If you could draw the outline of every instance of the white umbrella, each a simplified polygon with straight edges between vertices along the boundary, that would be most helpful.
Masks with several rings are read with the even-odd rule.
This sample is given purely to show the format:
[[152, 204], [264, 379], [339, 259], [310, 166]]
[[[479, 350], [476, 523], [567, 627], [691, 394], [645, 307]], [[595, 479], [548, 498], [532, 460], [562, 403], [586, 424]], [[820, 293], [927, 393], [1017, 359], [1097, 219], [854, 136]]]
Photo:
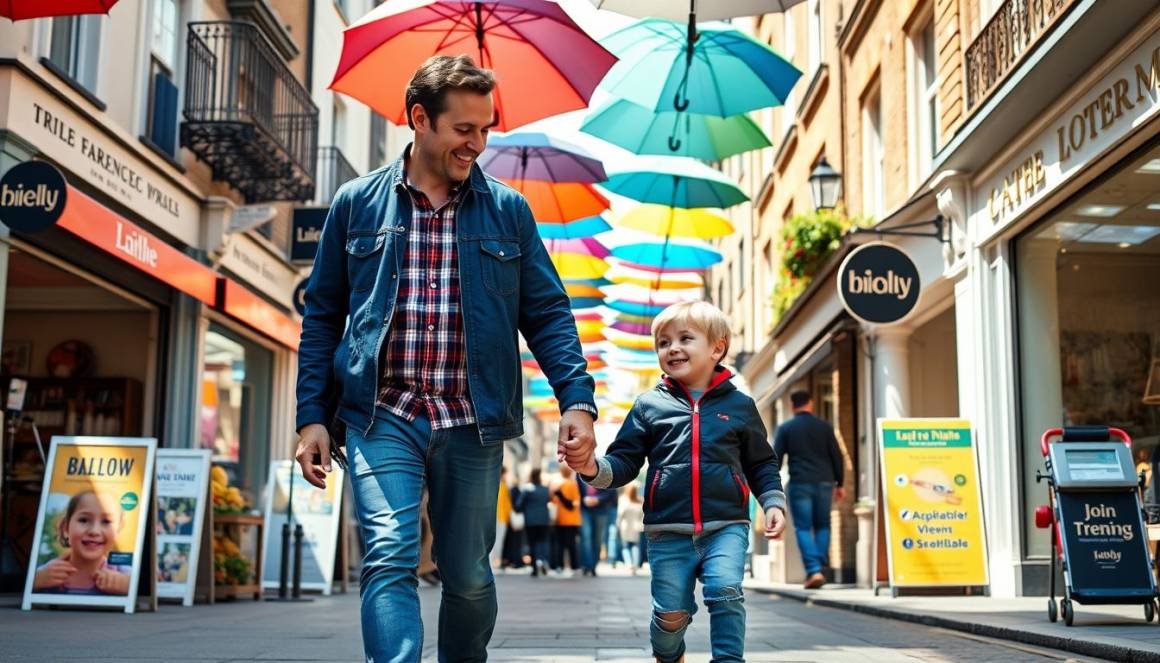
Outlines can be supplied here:
[[688, 19], [690, 14], [696, 14], [696, 21], [716, 20], [769, 13], [783, 12], [803, 1], [801, 0], [689, 0], [688, 5], [678, 0], [590, 0], [597, 8], [613, 11], [626, 15], [643, 18], [652, 17], [680, 21]]

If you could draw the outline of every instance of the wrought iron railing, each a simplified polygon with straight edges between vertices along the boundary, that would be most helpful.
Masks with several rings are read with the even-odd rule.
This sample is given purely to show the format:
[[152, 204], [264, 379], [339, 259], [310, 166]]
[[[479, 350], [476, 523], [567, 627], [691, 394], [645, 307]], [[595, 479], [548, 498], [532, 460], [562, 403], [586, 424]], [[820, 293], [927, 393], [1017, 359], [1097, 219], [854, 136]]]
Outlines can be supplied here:
[[1006, 0], [966, 50], [967, 110], [973, 109], [989, 95], [1014, 67], [1075, 3], [1075, 0]]
[[318, 202], [323, 205], [329, 205], [338, 189], [343, 184], [357, 177], [358, 173], [338, 147], [330, 146], [320, 148], [316, 180], [317, 184]]
[[242, 21], [191, 22], [188, 33], [187, 88], [183, 112], [182, 143], [212, 167], [215, 179], [224, 180], [239, 189], [248, 202], [313, 199], [319, 113], [308, 93], [254, 24]]

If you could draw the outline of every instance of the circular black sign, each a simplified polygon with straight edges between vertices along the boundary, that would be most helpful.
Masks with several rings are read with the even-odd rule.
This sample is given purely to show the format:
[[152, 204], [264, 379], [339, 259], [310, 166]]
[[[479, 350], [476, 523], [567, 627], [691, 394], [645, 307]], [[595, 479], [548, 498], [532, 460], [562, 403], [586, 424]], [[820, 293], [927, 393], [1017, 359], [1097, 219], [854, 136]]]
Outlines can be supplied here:
[[295, 310], [302, 316], [305, 316], [305, 291], [308, 279], [302, 279], [295, 288], [293, 295], [293, 302]]
[[53, 165], [43, 161], [29, 161], [18, 164], [9, 170], [0, 180], [0, 222], [14, 230], [30, 233], [38, 232], [55, 224], [63, 212], [67, 196], [67, 189], [64, 177]]
[[896, 323], [906, 318], [914, 309], [918, 299], [921, 285], [917, 267], [906, 253], [894, 246], [882, 243], [871, 243], [857, 248], [846, 257], [838, 271], [838, 292], [845, 309], [854, 317], [864, 322], [874, 324], [887, 324]]

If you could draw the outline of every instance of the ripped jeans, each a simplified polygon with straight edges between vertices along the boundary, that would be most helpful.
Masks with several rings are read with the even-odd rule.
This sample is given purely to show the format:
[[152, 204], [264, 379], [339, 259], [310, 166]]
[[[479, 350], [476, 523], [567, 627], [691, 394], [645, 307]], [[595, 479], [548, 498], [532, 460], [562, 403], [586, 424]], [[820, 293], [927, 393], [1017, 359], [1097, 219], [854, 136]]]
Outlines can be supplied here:
[[710, 616], [711, 663], [744, 662], [744, 647], [746, 614], [743, 603], [742, 584], [749, 533], [748, 524], [734, 523], [714, 531], [693, 535], [670, 532], [651, 532], [647, 534], [653, 605], [653, 614], [650, 626], [650, 637], [654, 655], [664, 663], [678, 661], [685, 651], [684, 634], [697, 608], [694, 595], [696, 580], [703, 584], [702, 596]]

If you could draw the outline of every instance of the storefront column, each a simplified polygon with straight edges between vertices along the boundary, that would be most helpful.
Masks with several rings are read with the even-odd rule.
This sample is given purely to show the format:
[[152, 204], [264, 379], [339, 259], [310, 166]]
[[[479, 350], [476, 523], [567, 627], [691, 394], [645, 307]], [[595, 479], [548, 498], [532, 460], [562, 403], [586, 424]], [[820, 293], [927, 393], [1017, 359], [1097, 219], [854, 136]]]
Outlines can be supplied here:
[[878, 417], [891, 418], [907, 417], [910, 409], [909, 371], [909, 356], [908, 343], [910, 336], [910, 328], [897, 326], [875, 330], [875, 349], [874, 366], [876, 391], [875, 398], [877, 402], [875, 410]]
[[[0, 129], [0, 177], [17, 164], [32, 159], [37, 152], [33, 145], [7, 130]], [[0, 241], [0, 337], [2, 337], [3, 321], [3, 312], [6, 308], [7, 281], [10, 246], [7, 242]], [[7, 226], [0, 224], [0, 239], [8, 239], [10, 232]]]
[[168, 448], [191, 449], [200, 448], [200, 419], [202, 375], [202, 349], [203, 341], [201, 320], [203, 305], [194, 298], [179, 294], [171, 310], [166, 414], [162, 423], [163, 437], [162, 444]]

